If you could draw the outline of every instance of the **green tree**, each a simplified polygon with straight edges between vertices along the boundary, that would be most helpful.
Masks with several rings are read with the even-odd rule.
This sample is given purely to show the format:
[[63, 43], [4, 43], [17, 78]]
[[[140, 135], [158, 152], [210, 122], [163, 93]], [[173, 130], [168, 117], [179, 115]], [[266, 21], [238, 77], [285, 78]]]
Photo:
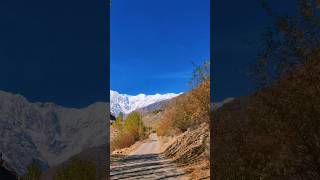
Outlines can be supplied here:
[[41, 173], [41, 168], [39, 164], [36, 160], [32, 160], [32, 163], [31, 164], [27, 166], [27, 172], [24, 178], [22, 179], [27, 180], [40, 180], [41, 175], [42, 171]]
[[121, 111], [116, 119], [115, 123], [115, 127], [120, 131], [124, 130], [123, 129], [123, 114]]
[[139, 140], [143, 138], [144, 138], [145, 134], [146, 127], [145, 127], [143, 122], [142, 119], [141, 114], [138, 112], [131, 112], [127, 117], [124, 124], [125, 131], [126, 131], [133, 135], [133, 136], [135, 140]]

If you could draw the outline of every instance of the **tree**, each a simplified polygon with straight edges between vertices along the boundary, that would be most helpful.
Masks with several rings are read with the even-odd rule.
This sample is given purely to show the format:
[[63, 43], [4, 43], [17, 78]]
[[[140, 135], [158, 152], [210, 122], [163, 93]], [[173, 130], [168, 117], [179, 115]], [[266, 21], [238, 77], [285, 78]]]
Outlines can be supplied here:
[[138, 112], [131, 112], [127, 117], [124, 124], [125, 131], [126, 131], [133, 135], [133, 136], [135, 140], [139, 140], [143, 138], [145, 136], [145, 132], [146, 128], [142, 120], [141, 114]]
[[196, 66], [191, 78], [190, 85], [192, 86], [192, 90], [183, 94], [176, 98], [171, 101], [166, 107], [162, 115], [159, 123], [157, 129], [157, 134], [161, 136], [166, 135], [171, 135], [187, 131], [190, 128], [196, 127], [201, 124], [209, 122], [210, 108], [210, 61], [204, 61], [201, 66]]
[[115, 128], [117, 128], [117, 130], [122, 131], [123, 129], [123, 114], [121, 111], [116, 119], [115, 124]]
[[319, 33], [320, 25], [319, 0], [298, 0], [298, 12], [292, 16], [284, 15], [274, 12], [266, 1], [263, 1], [262, 5], [267, 12], [274, 20], [274, 25], [264, 34], [263, 39], [264, 45], [263, 49], [259, 55], [257, 63], [254, 64], [252, 70], [251, 75], [254, 81], [261, 87], [269, 85], [275, 80], [279, 79], [282, 75], [298, 66], [302, 66], [310, 60], [310, 56], [316, 52], [320, 46], [320, 37]]
[[193, 70], [191, 81], [189, 83], [192, 88], [194, 88], [198, 86], [203, 83], [203, 82], [210, 81], [210, 60], [206, 60], [208, 61], [204, 61], [201, 65], [197, 65], [194, 63], [193, 62], [194, 68], [194, 72]]

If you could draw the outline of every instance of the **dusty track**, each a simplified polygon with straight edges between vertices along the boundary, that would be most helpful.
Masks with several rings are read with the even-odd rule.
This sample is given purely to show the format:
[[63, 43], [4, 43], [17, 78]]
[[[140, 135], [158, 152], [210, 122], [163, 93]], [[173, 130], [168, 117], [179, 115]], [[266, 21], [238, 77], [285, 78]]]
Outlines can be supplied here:
[[112, 162], [111, 165], [110, 179], [114, 180], [127, 179], [133, 180], [134, 179], [168, 179], [181, 180], [188, 179], [188, 175], [183, 171], [177, 168], [177, 166], [169, 159], [164, 157], [160, 152], [160, 144], [158, 138], [156, 134], [151, 134], [148, 140], [142, 144], [133, 152], [124, 158]]

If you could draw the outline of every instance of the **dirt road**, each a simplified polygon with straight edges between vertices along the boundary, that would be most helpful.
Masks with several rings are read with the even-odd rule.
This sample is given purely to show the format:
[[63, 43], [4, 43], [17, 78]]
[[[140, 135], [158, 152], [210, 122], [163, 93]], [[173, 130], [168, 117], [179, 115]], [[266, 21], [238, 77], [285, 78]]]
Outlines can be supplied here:
[[133, 152], [126, 157], [120, 160], [111, 163], [111, 170], [110, 177], [112, 180], [129, 179], [131, 180], [136, 179], [141, 179], [150, 180], [157, 179], [184, 180], [189, 178], [186, 173], [179, 169], [177, 167], [171, 160], [164, 157], [160, 152], [160, 144], [158, 138], [156, 134], [151, 134], [148, 140], [147, 140]]

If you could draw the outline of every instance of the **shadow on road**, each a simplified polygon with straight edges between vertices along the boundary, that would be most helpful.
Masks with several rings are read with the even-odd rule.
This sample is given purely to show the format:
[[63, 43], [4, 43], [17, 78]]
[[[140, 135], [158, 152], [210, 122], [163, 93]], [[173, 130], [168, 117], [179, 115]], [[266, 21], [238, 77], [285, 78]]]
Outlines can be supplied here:
[[144, 155], [140, 155], [120, 156], [113, 158], [110, 169], [111, 169], [110, 175], [110, 179], [114, 180], [119, 179], [158, 179], [186, 179], [183, 178], [186, 173], [178, 169], [174, 163], [170, 160], [166, 158], [161, 154], [146, 154]]

